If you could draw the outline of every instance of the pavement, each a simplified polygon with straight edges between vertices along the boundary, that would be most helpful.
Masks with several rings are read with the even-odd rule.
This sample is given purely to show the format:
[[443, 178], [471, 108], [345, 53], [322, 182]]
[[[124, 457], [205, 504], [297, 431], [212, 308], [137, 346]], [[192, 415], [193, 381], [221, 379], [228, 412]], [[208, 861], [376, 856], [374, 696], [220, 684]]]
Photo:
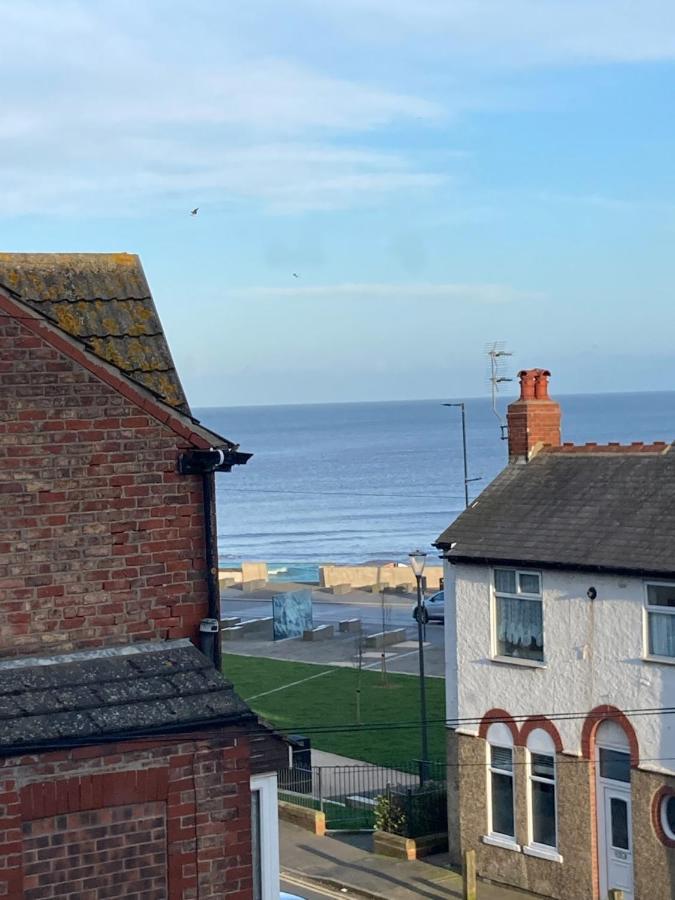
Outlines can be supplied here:
[[[280, 851], [282, 880], [293, 887], [286, 888], [301, 896], [309, 897], [311, 891], [317, 891], [319, 896], [338, 896], [363, 900], [448, 900], [452, 898], [462, 898], [462, 876], [450, 868], [447, 853], [429, 856], [423, 860], [409, 861], [394, 859], [372, 853], [372, 834], [335, 833], [324, 837], [318, 837], [290, 823], [281, 821], [280, 826]], [[532, 900], [533, 895], [485, 882], [478, 881], [478, 900]]]
[[[364, 635], [402, 627], [406, 629], [406, 641], [386, 648], [384, 660], [388, 672], [418, 674], [417, 640], [417, 627], [412, 618], [413, 598], [406, 595], [385, 593], [382, 598], [364, 591], [355, 590], [346, 595], [336, 597], [319, 589], [313, 589], [314, 625], [336, 624], [343, 619], [360, 618]], [[222, 652], [328, 665], [357, 666], [361, 652], [361, 663], [364, 668], [380, 669], [382, 665], [382, 652], [364, 650], [358, 634], [337, 634], [333, 639], [313, 642], [291, 639], [280, 641], [245, 639], [224, 642]], [[281, 591], [296, 589], [302, 585], [272, 584], [252, 593], [243, 593], [239, 587], [221, 588], [221, 617], [237, 616], [243, 619], [262, 618], [272, 615], [272, 597]], [[438, 623], [429, 623], [426, 628], [425, 643], [425, 672], [430, 677], [444, 677], [444, 657], [443, 626]]]

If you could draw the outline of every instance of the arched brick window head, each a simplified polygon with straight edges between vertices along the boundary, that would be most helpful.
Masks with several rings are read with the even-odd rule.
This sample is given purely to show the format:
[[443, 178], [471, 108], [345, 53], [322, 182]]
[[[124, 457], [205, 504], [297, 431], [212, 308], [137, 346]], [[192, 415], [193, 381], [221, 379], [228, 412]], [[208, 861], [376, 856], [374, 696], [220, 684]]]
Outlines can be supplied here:
[[584, 722], [581, 739], [582, 756], [590, 761], [593, 757], [597, 729], [603, 721], [611, 720], [621, 727], [625, 734], [630, 748], [631, 766], [635, 768], [639, 765], [639, 745], [635, 731], [630, 721], [624, 713], [616, 707], [609, 705], [601, 705], [591, 710]]
[[529, 735], [535, 730], [540, 729], [546, 732], [551, 737], [556, 752], [560, 754], [563, 750], [563, 744], [559, 733], [556, 727], [550, 720], [543, 716], [532, 716], [525, 720], [521, 727], [519, 739], [518, 743], [526, 748]]
[[490, 725], [497, 723], [502, 723], [510, 730], [513, 740], [514, 745], [519, 743], [519, 730], [517, 725], [512, 716], [505, 710], [498, 708], [494, 708], [485, 713], [481, 721], [479, 728], [479, 736], [484, 739], [486, 738]]

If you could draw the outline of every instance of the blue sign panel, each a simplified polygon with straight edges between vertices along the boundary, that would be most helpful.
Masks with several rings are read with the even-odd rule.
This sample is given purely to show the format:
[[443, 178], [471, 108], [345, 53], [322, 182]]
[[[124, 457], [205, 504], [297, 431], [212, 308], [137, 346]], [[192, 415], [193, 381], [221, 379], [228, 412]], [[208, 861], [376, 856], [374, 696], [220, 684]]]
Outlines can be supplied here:
[[304, 631], [312, 629], [313, 625], [312, 608], [312, 592], [308, 589], [281, 593], [273, 596], [273, 617], [274, 641], [292, 637], [301, 637]]

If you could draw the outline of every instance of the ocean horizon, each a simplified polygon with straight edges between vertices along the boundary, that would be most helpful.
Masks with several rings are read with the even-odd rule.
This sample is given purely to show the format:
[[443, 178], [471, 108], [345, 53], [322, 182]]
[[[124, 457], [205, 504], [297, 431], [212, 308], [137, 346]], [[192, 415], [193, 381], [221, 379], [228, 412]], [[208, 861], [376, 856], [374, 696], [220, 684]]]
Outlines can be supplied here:
[[[313, 581], [318, 563], [359, 563], [372, 559], [404, 560], [418, 546], [433, 555], [432, 543], [464, 507], [461, 410], [442, 406], [449, 402], [465, 402], [469, 477], [481, 479], [468, 484], [472, 500], [507, 463], [507, 449], [489, 398], [458, 400], [369, 401], [201, 408], [194, 412], [203, 423], [255, 455], [249, 463], [217, 478], [218, 545], [220, 566], [234, 566], [246, 559], [266, 560], [278, 579]], [[675, 391], [554, 395], [561, 405], [563, 441], [596, 443], [671, 440], [675, 437]], [[500, 398], [499, 409], [503, 415], [510, 398]]]

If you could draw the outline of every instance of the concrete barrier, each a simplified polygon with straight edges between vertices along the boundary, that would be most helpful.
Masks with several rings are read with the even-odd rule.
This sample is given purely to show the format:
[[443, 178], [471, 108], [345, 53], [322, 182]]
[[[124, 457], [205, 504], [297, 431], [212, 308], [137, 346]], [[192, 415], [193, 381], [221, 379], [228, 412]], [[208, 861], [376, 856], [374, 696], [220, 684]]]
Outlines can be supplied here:
[[241, 623], [241, 617], [225, 617], [221, 619], [221, 629], [235, 626]]
[[334, 634], [334, 626], [331, 624], [325, 624], [310, 630], [305, 630], [303, 633], [303, 641], [319, 641], [333, 638]]
[[284, 801], [278, 801], [279, 818], [283, 821], [287, 821], [297, 825], [309, 831], [318, 836], [325, 836], [326, 830], [326, 820], [325, 813], [320, 811], [309, 808]]
[[373, 849], [375, 853], [401, 859], [414, 860], [438, 852], [442, 852], [447, 849], [448, 841], [447, 833], [434, 834], [422, 836], [417, 838], [408, 838], [376, 830], [373, 834]]
[[246, 561], [241, 564], [242, 580], [243, 583], [254, 581], [262, 581], [267, 582], [268, 578], [268, 568], [266, 562]]
[[267, 581], [262, 579], [256, 580], [246, 581], [242, 582], [241, 588], [243, 593], [254, 592], [263, 589], [267, 586]]
[[361, 620], [357, 618], [352, 618], [354, 619], [341, 620], [338, 627], [340, 633], [360, 633], [361, 629]]
[[337, 584], [329, 586], [328, 590], [334, 595], [343, 595], [347, 594], [351, 592], [352, 588], [350, 584]]
[[406, 638], [406, 629], [400, 628], [385, 632], [377, 633], [366, 636], [366, 647], [369, 649], [380, 649], [384, 647], [404, 641]]
[[[373, 585], [383, 586], [388, 590], [394, 589], [398, 586], [404, 586], [414, 590], [416, 583], [414, 575], [410, 566], [405, 565], [359, 566], [345, 566], [327, 565], [319, 567], [320, 585], [324, 588], [330, 588], [335, 585], [348, 584], [353, 588], [367, 588]], [[424, 571], [428, 590], [438, 590], [443, 572], [442, 566], [427, 566]]]
[[221, 628], [221, 640], [226, 641], [241, 639], [273, 640], [273, 620], [271, 616], [265, 618], [242, 621], [237, 625]]
[[227, 583], [236, 584], [241, 583], [242, 579], [242, 574], [240, 569], [219, 569], [219, 583], [223, 586], [228, 586]]

